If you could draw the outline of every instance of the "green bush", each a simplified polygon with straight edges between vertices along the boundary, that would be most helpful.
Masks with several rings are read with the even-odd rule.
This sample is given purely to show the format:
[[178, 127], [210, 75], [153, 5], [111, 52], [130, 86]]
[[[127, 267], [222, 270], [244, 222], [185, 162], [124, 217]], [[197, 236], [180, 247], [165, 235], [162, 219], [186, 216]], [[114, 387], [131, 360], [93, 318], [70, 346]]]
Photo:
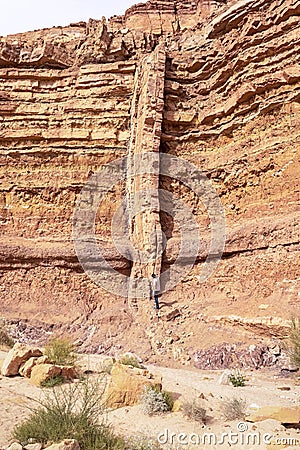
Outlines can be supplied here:
[[44, 353], [49, 359], [53, 364], [62, 365], [73, 365], [76, 361], [76, 356], [74, 353], [74, 345], [67, 339], [54, 337], [50, 339], [49, 343], [45, 346]]
[[223, 404], [222, 407], [222, 412], [226, 420], [244, 419], [246, 412], [246, 402], [244, 399], [240, 398], [234, 398], [232, 399], [225, 399]]
[[239, 370], [235, 370], [237, 371], [232, 372], [228, 377], [229, 382], [235, 387], [241, 387], [245, 386], [245, 376], [242, 374], [241, 374]]
[[57, 386], [62, 384], [65, 382], [65, 378], [61, 375], [54, 375], [42, 382], [41, 383], [41, 387], [45, 388], [49, 388]]
[[141, 401], [142, 410], [145, 414], [152, 415], [161, 413], [171, 411], [173, 407], [174, 401], [171, 394], [166, 391], [160, 391], [158, 388], [150, 386], [145, 388], [142, 396]]
[[289, 335], [289, 352], [290, 358], [292, 363], [299, 368], [300, 368], [300, 317], [296, 318], [293, 317], [291, 320], [291, 327]]
[[121, 357], [118, 362], [124, 365], [129, 365], [138, 368], [143, 368], [143, 367], [138, 360], [134, 355], [126, 354], [122, 356]]
[[188, 419], [200, 422], [205, 424], [207, 419], [207, 414], [205, 409], [195, 400], [191, 401], [185, 401], [183, 404], [183, 413]]
[[171, 393], [165, 390], [162, 390], [161, 392], [164, 400], [167, 406], [167, 411], [172, 411], [174, 404], [174, 399]]
[[31, 442], [38, 442], [43, 444], [59, 442], [64, 439], [77, 439], [82, 450], [123, 450], [125, 446], [124, 440], [116, 436], [109, 425], [99, 422], [99, 418], [104, 412], [103, 394], [105, 389], [105, 384], [104, 379], [100, 379], [93, 381], [87, 379], [80, 383], [63, 385], [59, 387], [55, 387], [51, 393], [46, 393], [44, 401], [41, 401], [39, 407], [33, 410], [29, 418], [19, 425], [15, 427], [12, 437], [22, 443], [23, 446]]
[[12, 348], [14, 345], [14, 340], [10, 335], [3, 320], [0, 320], [0, 345], [3, 345], [7, 347]]

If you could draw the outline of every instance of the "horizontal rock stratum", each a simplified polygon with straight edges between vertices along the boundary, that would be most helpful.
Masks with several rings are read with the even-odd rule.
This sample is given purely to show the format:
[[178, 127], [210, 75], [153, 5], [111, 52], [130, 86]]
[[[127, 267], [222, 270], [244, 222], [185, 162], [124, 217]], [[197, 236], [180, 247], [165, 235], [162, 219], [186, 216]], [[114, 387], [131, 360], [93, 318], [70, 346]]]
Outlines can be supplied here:
[[[1, 308], [5, 317], [25, 319], [29, 322], [61, 327], [81, 339], [82, 345], [95, 351], [105, 351], [116, 344], [129, 350], [172, 357], [192, 349], [227, 343], [256, 341], [256, 337], [278, 336], [278, 326], [273, 334], [272, 324], [283, 323], [292, 313], [299, 314], [299, 230], [300, 20], [300, 2], [269, 0], [215, 1], [152, 0], [132, 7], [122, 16], [73, 24], [0, 38], [0, 143], [1, 179], [0, 198], [1, 220], [0, 259], [1, 283]], [[180, 226], [169, 214], [159, 211], [160, 200], [159, 188], [176, 195], [189, 207], [200, 228], [199, 252], [193, 268], [176, 287], [161, 297], [162, 316], [178, 306], [182, 312], [162, 330], [150, 309], [148, 298], [128, 301], [99, 287], [84, 272], [76, 257], [72, 240], [72, 219], [76, 200], [87, 179], [105, 164], [121, 157], [150, 153], [175, 155], [196, 165], [211, 181], [225, 209], [226, 225], [226, 246], [218, 268], [205, 283], [201, 283], [200, 276], [210, 243], [209, 218], [200, 199], [180, 182], [155, 173], [136, 182], [128, 168], [128, 178], [112, 187], [97, 211], [96, 232], [103, 254], [112, 267], [133, 280], [151, 275], [152, 271], [163, 272], [176, 261], [180, 245]], [[161, 249], [164, 234], [168, 240], [165, 252], [155, 263], [132, 262], [118, 251], [111, 236], [111, 221], [125, 194], [133, 195], [147, 187], [152, 189], [149, 209], [131, 218], [127, 231], [130, 242], [150, 255], [154, 242]], [[241, 317], [236, 327], [225, 317]], [[202, 317], [224, 317], [214, 324]], [[260, 317], [270, 317], [268, 323], [257, 326]]]

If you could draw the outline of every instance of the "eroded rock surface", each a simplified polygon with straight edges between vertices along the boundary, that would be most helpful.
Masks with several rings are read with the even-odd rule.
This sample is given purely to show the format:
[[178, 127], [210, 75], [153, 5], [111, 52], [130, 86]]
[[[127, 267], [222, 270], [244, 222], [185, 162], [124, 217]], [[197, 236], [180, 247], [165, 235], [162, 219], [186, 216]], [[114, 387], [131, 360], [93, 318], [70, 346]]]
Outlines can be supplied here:
[[[275, 337], [280, 322], [299, 310], [299, 131], [300, 119], [299, 22], [300, 4], [296, 1], [261, 0], [230, 2], [216, 1], [207, 3], [196, 0], [151, 0], [132, 7], [122, 16], [9, 36], [0, 39], [0, 174], [2, 180], [0, 194], [1, 228], [0, 250], [1, 306], [5, 317], [35, 320], [48, 326], [64, 326], [66, 331], [82, 339], [82, 346], [96, 351], [117, 345], [141, 353], [141, 346], [148, 352], [171, 355], [225, 342], [254, 341], [257, 335]], [[209, 218], [199, 198], [177, 181], [157, 174], [132, 183], [130, 169], [126, 180], [112, 187], [99, 207], [96, 224], [96, 231], [103, 255], [113, 267], [132, 281], [166, 269], [176, 260], [180, 246], [180, 224], [159, 210], [159, 195], [151, 195], [151, 209], [129, 220], [128, 235], [132, 244], [139, 244], [139, 250], [151, 254], [154, 239], [158, 249], [162, 244], [162, 231], [167, 239], [166, 251], [153, 265], [131, 260], [116, 250], [110, 234], [111, 219], [124, 196], [136, 193], [139, 188], [164, 189], [181, 198], [191, 209], [199, 225], [201, 238], [197, 260], [192, 271], [175, 288], [162, 296], [162, 313], [178, 307], [187, 307], [186, 312], [173, 320], [161, 334], [170, 333], [169, 343], [164, 345], [147, 297], [133, 302], [111, 294], [95, 284], [84, 274], [75, 254], [72, 241], [72, 215], [78, 194], [89, 177], [106, 163], [121, 157], [147, 153], [169, 153], [194, 163], [212, 182], [224, 206], [227, 226], [225, 251], [217, 271], [205, 284], [200, 282], [202, 268], [210, 246]], [[143, 312], [137, 320], [143, 325], [137, 329], [134, 316], [136, 309]], [[270, 317], [269, 323], [254, 323], [252, 318]], [[213, 323], [203, 319], [203, 315], [219, 318]], [[180, 340], [173, 352], [175, 330]], [[241, 317], [233, 332], [233, 316]]]

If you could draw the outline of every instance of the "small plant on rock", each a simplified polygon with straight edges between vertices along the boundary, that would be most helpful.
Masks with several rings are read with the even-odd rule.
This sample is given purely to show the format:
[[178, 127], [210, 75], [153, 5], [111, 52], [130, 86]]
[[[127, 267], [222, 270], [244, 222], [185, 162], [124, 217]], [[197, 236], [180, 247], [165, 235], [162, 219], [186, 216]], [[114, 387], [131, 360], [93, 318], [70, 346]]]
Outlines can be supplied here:
[[166, 391], [161, 391], [157, 388], [152, 386], [147, 388], [145, 388], [141, 399], [142, 410], [145, 414], [150, 415], [158, 414], [164, 412], [171, 411], [173, 407], [174, 401], [170, 393]]
[[62, 384], [65, 382], [65, 378], [61, 375], [54, 375], [42, 382], [40, 386], [44, 388], [51, 388]]
[[44, 353], [49, 359], [53, 364], [62, 365], [74, 365], [77, 359], [74, 350], [75, 350], [74, 345], [67, 339], [54, 337], [50, 339], [49, 343], [45, 346]]
[[119, 359], [119, 363], [123, 364], [124, 365], [132, 366], [136, 368], [144, 368], [138, 360], [136, 356], [129, 354], [125, 354]]
[[245, 382], [246, 380], [244, 375], [237, 369], [238, 370], [236, 370], [230, 374], [229, 373], [228, 379], [231, 384], [235, 387], [241, 387], [245, 386]]
[[207, 414], [205, 408], [204, 408], [195, 400], [191, 401], [185, 401], [183, 404], [183, 413], [188, 419], [200, 422], [205, 424], [207, 419]]
[[222, 412], [226, 420], [229, 420], [242, 419], [245, 417], [246, 413], [246, 402], [244, 399], [240, 398], [231, 398], [233, 399], [228, 399], [224, 400], [224, 402], [222, 406]]

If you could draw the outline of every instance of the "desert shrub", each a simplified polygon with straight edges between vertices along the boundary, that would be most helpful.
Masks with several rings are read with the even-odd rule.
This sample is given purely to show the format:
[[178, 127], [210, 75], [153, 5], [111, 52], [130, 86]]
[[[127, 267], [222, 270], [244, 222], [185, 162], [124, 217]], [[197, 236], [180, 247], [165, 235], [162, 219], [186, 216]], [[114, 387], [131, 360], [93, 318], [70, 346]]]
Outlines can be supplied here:
[[126, 442], [126, 450], [159, 450], [162, 448], [159, 444], [156, 439], [153, 439], [146, 436], [142, 434], [137, 435], [129, 438]]
[[14, 340], [10, 335], [9, 331], [7, 329], [5, 324], [3, 320], [0, 320], [0, 345], [3, 345], [7, 347], [12, 348], [14, 345]]
[[158, 388], [150, 386], [145, 388], [142, 396], [141, 401], [142, 410], [145, 414], [152, 415], [161, 413], [171, 411], [174, 403], [173, 399], [170, 393], [166, 391], [160, 391]]
[[195, 400], [191, 401], [185, 401], [183, 404], [183, 413], [188, 419], [200, 422], [205, 424], [207, 417], [206, 410]]
[[222, 407], [222, 412], [226, 420], [228, 420], [243, 419], [245, 416], [246, 402], [244, 399], [240, 398], [234, 398], [230, 399], [225, 399], [223, 404]]
[[231, 384], [235, 387], [241, 387], [245, 386], [245, 377], [239, 370], [235, 370], [235, 371], [230, 374], [229, 373], [228, 379]]
[[103, 379], [91, 381], [87, 379], [82, 382], [74, 384], [67, 384], [54, 388], [50, 393], [46, 393], [44, 398], [38, 407], [34, 409], [28, 419], [16, 426], [13, 432], [13, 438], [19, 440], [24, 446], [33, 441], [45, 444], [48, 442], [58, 442], [64, 439], [76, 439], [83, 450], [124, 450], [124, 441], [113, 433], [111, 427], [103, 422], [99, 423], [99, 417], [104, 411], [103, 395], [105, 388], [105, 383]]
[[54, 375], [52, 376], [41, 383], [41, 387], [45, 388], [49, 388], [57, 386], [62, 384], [65, 382], [65, 378], [61, 375]]
[[53, 364], [64, 365], [73, 365], [76, 361], [76, 356], [74, 353], [74, 345], [67, 339], [54, 337], [50, 339], [50, 340], [46, 346], [45, 345], [44, 353], [50, 360]]
[[289, 352], [290, 358], [292, 363], [299, 368], [300, 366], [300, 317], [296, 318], [293, 317], [291, 320], [291, 328], [289, 334]]
[[164, 400], [167, 406], [167, 411], [172, 411], [174, 404], [174, 399], [172, 395], [169, 391], [163, 390], [161, 392]]
[[121, 357], [118, 362], [124, 365], [129, 365], [137, 368], [141, 368], [143, 367], [138, 360], [134, 355], [126, 354], [122, 356]]

